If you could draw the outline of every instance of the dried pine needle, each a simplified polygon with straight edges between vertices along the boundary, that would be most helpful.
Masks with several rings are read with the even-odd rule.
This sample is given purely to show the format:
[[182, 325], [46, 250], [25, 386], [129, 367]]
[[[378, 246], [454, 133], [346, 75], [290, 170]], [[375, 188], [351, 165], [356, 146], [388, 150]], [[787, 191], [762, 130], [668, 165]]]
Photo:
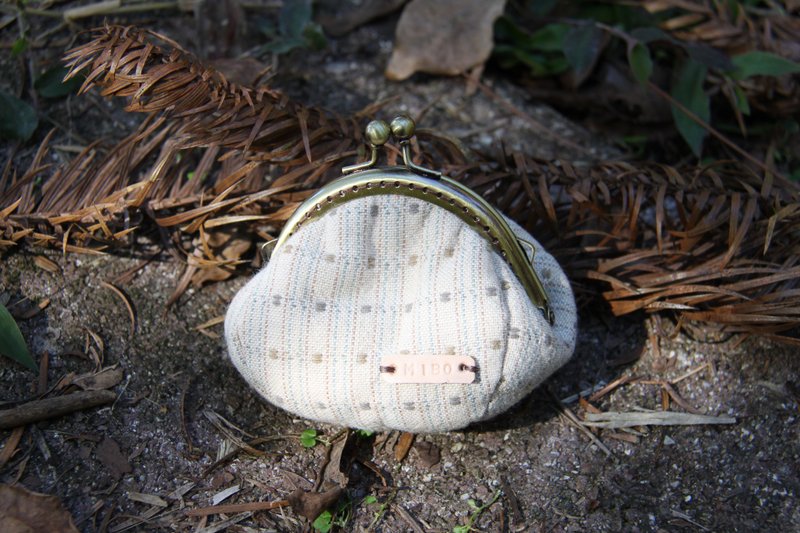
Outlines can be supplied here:
[[101, 281], [101, 286], [102, 286], [110, 290], [120, 298], [124, 304], [128, 312], [130, 320], [130, 333], [132, 337], [135, 333], [136, 325], [135, 312], [131, 302], [126, 294], [120, 289], [114, 285], [105, 281]]

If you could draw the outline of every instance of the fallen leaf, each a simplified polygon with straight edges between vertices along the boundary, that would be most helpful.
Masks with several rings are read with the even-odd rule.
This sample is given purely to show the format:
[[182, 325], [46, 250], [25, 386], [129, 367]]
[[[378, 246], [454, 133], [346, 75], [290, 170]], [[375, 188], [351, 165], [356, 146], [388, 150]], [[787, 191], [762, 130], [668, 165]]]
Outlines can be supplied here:
[[24, 339], [14, 319], [4, 305], [0, 305], [0, 354], [4, 355], [11, 358], [32, 370], [38, 371], [38, 368], [33, 359], [28, 349]]
[[417, 454], [420, 465], [425, 468], [431, 468], [440, 462], [441, 458], [440, 448], [432, 443], [427, 441], [419, 441], [414, 444], [414, 449]]
[[97, 447], [95, 451], [97, 459], [107, 468], [115, 479], [120, 479], [125, 474], [130, 473], [132, 469], [126, 457], [121, 451], [117, 442], [110, 438], [105, 438]]
[[46, 531], [50, 533], [77, 533], [78, 531], [71, 516], [66, 510], [59, 499], [55, 496], [32, 492], [20, 486], [0, 485], [0, 531], [7, 533], [32, 533], [42, 531]]
[[228, 269], [217, 267], [211, 267], [198, 270], [191, 278], [192, 284], [197, 287], [199, 287], [206, 283], [211, 282], [225, 281], [231, 277], [234, 273], [232, 269]]
[[336, 37], [342, 36], [363, 25], [375, 19], [391, 14], [402, 6], [407, 0], [367, 0], [355, 3], [345, 2], [338, 0], [324, 0], [315, 2], [315, 8], [322, 12], [318, 19], [326, 34]]
[[105, 390], [113, 387], [120, 383], [123, 377], [123, 370], [118, 367], [109, 367], [96, 372], [92, 372], [80, 375], [73, 378], [71, 384], [79, 387], [84, 390]]
[[295, 512], [311, 521], [315, 520], [321, 513], [333, 505], [344, 493], [344, 489], [337, 487], [328, 491], [321, 493], [303, 491], [302, 489], [297, 489], [287, 497], [289, 504]]
[[323, 473], [323, 479], [336, 485], [344, 487], [348, 484], [350, 468], [353, 462], [354, 450], [353, 444], [355, 440], [353, 432], [348, 432], [347, 436], [335, 442], [332, 446], [329, 460]]
[[485, 62], [493, 49], [493, 24], [502, 13], [506, 0], [412, 0], [405, 8], [397, 25], [394, 49], [385, 73], [390, 80], [404, 80], [417, 71], [434, 74], [457, 75]]
[[406, 432], [405, 432], [400, 435], [397, 443], [394, 448], [395, 459], [399, 462], [403, 461], [407, 455], [414, 441], [415, 434]]

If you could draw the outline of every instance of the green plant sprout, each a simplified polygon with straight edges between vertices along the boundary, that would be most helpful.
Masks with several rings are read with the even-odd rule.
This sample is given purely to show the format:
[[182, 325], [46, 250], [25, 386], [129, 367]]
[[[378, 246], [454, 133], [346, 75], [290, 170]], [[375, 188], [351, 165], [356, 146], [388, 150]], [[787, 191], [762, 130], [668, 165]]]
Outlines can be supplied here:
[[277, 29], [267, 22], [262, 23], [260, 28], [263, 35], [268, 38], [269, 42], [260, 48], [256, 55], [262, 55], [266, 53], [272, 53], [278, 55], [287, 53], [297, 48], [309, 48], [319, 50], [325, 48], [327, 42], [323, 32], [319, 25], [313, 22], [312, 13], [312, 0], [296, 0], [289, 2], [284, 2], [280, 11]]
[[494, 495], [490, 501], [480, 506], [472, 499], [468, 499], [467, 503], [472, 510], [465, 525], [460, 525], [456, 526], [452, 529], [452, 533], [469, 533], [470, 531], [474, 531], [473, 527], [484, 511], [492, 506], [499, 498], [502, 492], [498, 490]]
[[365, 497], [362, 503], [366, 505], [372, 505], [370, 504], [380, 503], [380, 507], [373, 513], [373, 519], [367, 529], [372, 531], [378, 523], [382, 520], [388, 510], [390, 505], [396, 496], [397, 494], [397, 490], [392, 490], [383, 502], [379, 502], [375, 496], [371, 495]]
[[28, 349], [24, 339], [13, 317], [3, 304], [0, 302], [0, 354], [13, 359], [33, 371], [37, 371], [38, 369]]
[[306, 429], [300, 434], [299, 439], [302, 446], [308, 448], [313, 448], [318, 442], [318, 435], [316, 429]]
[[334, 512], [327, 510], [323, 511], [312, 523], [312, 528], [321, 533], [329, 533], [334, 527], [338, 527], [344, 529], [347, 525], [352, 517], [352, 502], [348, 497], [345, 501], [340, 503]]

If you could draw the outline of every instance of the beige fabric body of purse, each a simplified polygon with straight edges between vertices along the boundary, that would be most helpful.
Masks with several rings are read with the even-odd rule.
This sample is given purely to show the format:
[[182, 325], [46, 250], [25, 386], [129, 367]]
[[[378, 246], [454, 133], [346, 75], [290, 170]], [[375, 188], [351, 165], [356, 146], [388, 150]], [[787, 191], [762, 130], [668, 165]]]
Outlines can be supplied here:
[[[225, 333], [231, 360], [250, 385], [268, 401], [296, 415], [313, 420], [368, 430], [399, 430], [420, 433], [449, 431], [498, 415], [519, 401], [568, 360], [574, 349], [576, 334], [576, 308], [569, 282], [556, 261], [523, 229], [500, 215], [519, 252], [525, 253], [516, 238], [535, 250], [532, 271], [540, 283], [543, 301], [534, 301], [536, 290], [524, 285], [488, 222], [480, 221], [484, 209], [457, 197], [446, 209], [435, 191], [439, 177], [415, 166], [353, 173], [346, 188], [332, 184], [305, 203], [285, 228], [266, 266], [235, 296], [226, 316]], [[408, 135], [400, 138], [406, 156]]]

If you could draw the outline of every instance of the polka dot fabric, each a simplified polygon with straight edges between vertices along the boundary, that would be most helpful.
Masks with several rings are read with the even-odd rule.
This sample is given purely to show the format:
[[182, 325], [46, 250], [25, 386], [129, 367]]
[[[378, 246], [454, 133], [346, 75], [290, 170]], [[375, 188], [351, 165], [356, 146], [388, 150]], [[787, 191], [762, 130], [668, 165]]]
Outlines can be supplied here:
[[[473, 422], [491, 418], [520, 400], [568, 360], [574, 349], [576, 333], [576, 309], [569, 283], [559, 265], [519, 226], [510, 222], [517, 236], [536, 244], [535, 268], [549, 296], [556, 320], [552, 327], [530, 301], [510, 268], [480, 235], [447, 210], [414, 198], [392, 194], [354, 199], [335, 208], [316, 221], [306, 224], [275, 251], [270, 261], [235, 297], [226, 315], [225, 332], [231, 359], [244, 378], [268, 401], [296, 415], [318, 421], [375, 431], [392, 429], [420, 433], [442, 432], [462, 428]], [[464, 355], [474, 357], [478, 370], [475, 382], [468, 384], [393, 384], [382, 381], [379, 367], [383, 355], [408, 356]]]

